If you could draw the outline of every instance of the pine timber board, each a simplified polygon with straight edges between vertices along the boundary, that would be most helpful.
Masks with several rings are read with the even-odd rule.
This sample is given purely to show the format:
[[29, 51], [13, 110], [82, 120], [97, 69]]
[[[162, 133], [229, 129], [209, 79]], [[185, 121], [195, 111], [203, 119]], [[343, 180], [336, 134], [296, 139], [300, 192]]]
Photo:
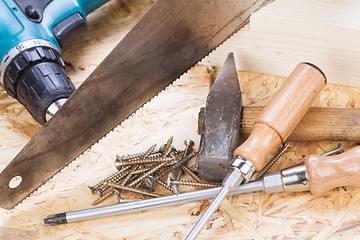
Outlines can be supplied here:
[[288, 76], [293, 68], [300, 62], [310, 62], [318, 66], [326, 73], [329, 83], [360, 87], [360, 83], [358, 80], [360, 60], [360, 45], [358, 40], [360, 36], [360, 2], [356, 0], [276, 0], [276, 1], [252, 15], [248, 27], [237, 33], [215, 52], [203, 61], [204, 64], [210, 64], [220, 66], [225, 59], [229, 51], [233, 51], [237, 57], [237, 68], [241, 70], [284, 76]]
[[[49, 181], [13, 210], [0, 210], [0, 239], [183, 239], [198, 219], [197, 213], [204, 211], [207, 201], [197, 202], [155, 210], [53, 227], [42, 225], [43, 218], [50, 214], [87, 208], [98, 197], [91, 194], [87, 186], [95, 183], [115, 170], [114, 163], [116, 155], [141, 151], [155, 143], [163, 144], [170, 136], [174, 136], [174, 146], [182, 150], [184, 140], [188, 138], [193, 139], [198, 147], [200, 137], [197, 133], [197, 117], [199, 109], [204, 106], [209, 87], [208, 74], [205, 66], [198, 65], [127, 120]], [[348, 187], [334, 190], [322, 196], [314, 196], [307, 193], [282, 193], [267, 195], [263, 193], [252, 193], [229, 198], [223, 203], [219, 212], [215, 214], [207, 229], [202, 232], [198, 239], [360, 239], [360, 189]], [[77, 87], [82, 82], [150, 6], [152, 2], [147, 0], [133, 0], [125, 3], [125, 7], [119, 6], [116, 1], [111, 2], [89, 16], [89, 31], [76, 38], [63, 52], [64, 59], [68, 63], [67, 71]], [[40, 128], [20, 104], [1, 91], [0, 98], [0, 169], [4, 168]], [[269, 75], [240, 71], [238, 73], [243, 94], [243, 101], [246, 106], [264, 106], [284, 82], [285, 78]], [[312, 106], [331, 107], [360, 108], [360, 88], [332, 85], [328, 85]], [[273, 170], [278, 170], [298, 162], [308, 154], [320, 154], [335, 147], [339, 142], [289, 142], [293, 147]], [[358, 142], [342, 142], [345, 149], [356, 146]], [[116, 200], [112, 197], [101, 205], [113, 204]]]

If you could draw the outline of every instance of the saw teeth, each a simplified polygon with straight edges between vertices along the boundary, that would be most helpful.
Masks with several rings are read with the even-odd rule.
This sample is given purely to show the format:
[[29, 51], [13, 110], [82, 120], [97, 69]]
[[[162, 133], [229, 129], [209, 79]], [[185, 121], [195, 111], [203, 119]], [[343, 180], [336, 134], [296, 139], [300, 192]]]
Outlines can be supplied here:
[[[15, 209], [21, 204], [29, 198], [40, 191], [44, 187], [48, 184], [48, 182], [61, 173], [63, 170], [69, 168], [70, 164], [74, 164], [95, 146], [101, 142], [104, 139], [111, 133], [115, 131], [128, 121], [132, 116], [136, 115], [139, 111], [143, 110], [145, 106], [149, 105], [152, 101], [154, 99], [160, 94], [165, 91], [169, 88], [173, 86], [175, 82], [177, 82], [186, 74], [198, 64], [211, 54], [222, 46], [238, 32], [249, 24], [250, 18], [253, 13], [252, 13], [247, 21], [243, 26], [236, 30], [228, 37], [222, 42], [212, 50], [189, 68], [170, 84], [163, 88], [155, 95], [135, 111], [127, 117], [103, 136], [86, 150], [78, 156], [73, 160], [69, 162], [66, 166], [61, 169], [44, 183], [15, 205], [13, 209]], [[275, 1], [276, 0], [265, 0], [263, 4], [259, 8], [255, 13], [265, 6]]]

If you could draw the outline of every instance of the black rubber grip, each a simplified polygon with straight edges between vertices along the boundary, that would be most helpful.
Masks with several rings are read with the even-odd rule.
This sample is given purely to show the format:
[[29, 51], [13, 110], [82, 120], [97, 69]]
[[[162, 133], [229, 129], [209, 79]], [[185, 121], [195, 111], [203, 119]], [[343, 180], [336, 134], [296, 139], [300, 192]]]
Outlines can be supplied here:
[[59, 99], [65, 98], [69, 98], [75, 89], [69, 78], [62, 67], [58, 64], [53, 62], [44, 62], [35, 65], [26, 70], [18, 80], [17, 89], [17, 94], [19, 102], [22, 103], [35, 119], [41, 124], [47, 123], [45, 117], [47, 108], [54, 102]]
[[43, 47], [38, 47], [24, 51], [13, 59], [5, 71], [4, 86], [8, 93], [22, 103], [34, 118], [37, 121], [42, 125], [46, 123], [46, 110], [54, 101], [64, 98], [69, 98], [75, 90], [75, 88], [65, 71], [63, 62], [60, 55], [54, 49]]

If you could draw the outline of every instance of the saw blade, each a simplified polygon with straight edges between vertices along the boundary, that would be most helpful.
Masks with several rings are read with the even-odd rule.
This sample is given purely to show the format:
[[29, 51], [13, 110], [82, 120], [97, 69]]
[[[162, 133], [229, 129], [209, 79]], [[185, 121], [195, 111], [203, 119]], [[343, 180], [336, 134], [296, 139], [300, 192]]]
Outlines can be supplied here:
[[[13, 207], [102, 137], [199, 61], [205, 56], [247, 23], [250, 15], [271, 0], [230, 0], [226, 1], [216, 0], [181, 0], [175, 1], [159, 0], [152, 7], [83, 83], [49, 122], [42, 127], [39, 131], [0, 174], [0, 206], [9, 210]], [[9, 187], [9, 182], [14, 178], [22, 178], [20, 185], [15, 187]]]

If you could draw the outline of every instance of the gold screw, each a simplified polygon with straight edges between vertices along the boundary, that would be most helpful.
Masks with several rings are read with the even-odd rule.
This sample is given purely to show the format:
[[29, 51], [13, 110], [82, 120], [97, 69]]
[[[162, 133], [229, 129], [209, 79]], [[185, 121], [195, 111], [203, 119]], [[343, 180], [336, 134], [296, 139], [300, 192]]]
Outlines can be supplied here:
[[156, 183], [160, 185], [160, 186], [173, 193], [176, 194], [172, 188], [170, 187], [164, 182], [160, 180], [157, 180]]
[[171, 158], [166, 156], [161, 156], [159, 157], [149, 157], [141, 159], [127, 160], [129, 161], [121, 162], [117, 162], [116, 165], [117, 167], [121, 167], [129, 165], [133, 165], [148, 164], [159, 163], [168, 162], [174, 159]]
[[210, 81], [210, 90], [215, 80], [215, 76], [214, 75], [216, 71], [216, 67], [211, 65], [209, 66], [207, 66], [207, 71], [210, 75], [209, 79]]
[[129, 184], [129, 187], [131, 187], [135, 185], [139, 182], [143, 180], [147, 177], [154, 173], [160, 169], [168, 164], [168, 162], [163, 162], [165, 163], [162, 163], [158, 165], [149, 171], [144, 174], [139, 178], [135, 179], [134, 181]]
[[114, 194], [113, 189], [111, 189], [102, 196], [93, 202], [92, 205], [96, 205], [102, 202], [113, 194]]
[[122, 169], [112, 174], [108, 177], [99, 182], [93, 186], [89, 186], [90, 189], [93, 193], [100, 187], [104, 184], [104, 182], [108, 181], [112, 181], [114, 179], [118, 177], [124, 172], [130, 168], [130, 166], [127, 166]]
[[161, 197], [162, 195], [154, 193], [149, 192], [145, 190], [142, 190], [127, 186], [124, 186], [116, 184], [111, 183], [107, 183], [108, 185], [108, 186], [116, 188], [127, 191], [130, 191], [136, 193], [153, 197]]
[[182, 165], [186, 163], [191, 159], [197, 155], [198, 153], [199, 152], [195, 152], [186, 156], [186, 157], [181, 159], [174, 164], [166, 168], [155, 177], [151, 179], [151, 180], [147, 182], [147, 187], [151, 189], [153, 185], [153, 183], [160, 179], [168, 173], [178, 168]]
[[128, 154], [120, 156], [122, 157], [117, 157], [117, 159], [119, 159], [123, 161], [139, 158], [143, 158], [148, 156], [154, 153], [156, 146], [156, 144], [153, 145], [147, 150], [143, 152], [132, 154]]
[[171, 145], [173, 141], [173, 137], [170, 137], [165, 145], [164, 149], [163, 150], [163, 155], [168, 156], [170, 154], [171, 150], [172, 150]]
[[256, 180], [259, 180], [264, 174], [268, 172], [268, 171], [280, 158], [287, 150], [291, 148], [291, 147], [288, 143], [284, 143], [284, 145], [281, 151], [267, 163], [265, 167], [261, 170], [257, 176]]
[[186, 165], [182, 165], [184, 166], [181, 166], [181, 169], [184, 171], [192, 178], [197, 182], [202, 182], [202, 180], [187, 166]]
[[108, 181], [104, 181], [102, 186], [98, 187], [96, 190], [100, 195], [101, 196], [108, 188], [109, 187], [105, 185], [106, 182], [110, 182], [115, 183], [119, 181], [123, 178], [129, 176], [127, 175], [131, 173], [131, 172], [130, 168], [129, 170], [122, 173], [122, 174], [115, 178], [112, 178], [112, 179]]
[[178, 181], [174, 180], [176, 181], [171, 181], [171, 184], [174, 184], [187, 186], [204, 187], [216, 187], [221, 186], [221, 183], [216, 183], [200, 182], [202, 183], [198, 182], [191, 181], [185, 180], [180, 180]]

